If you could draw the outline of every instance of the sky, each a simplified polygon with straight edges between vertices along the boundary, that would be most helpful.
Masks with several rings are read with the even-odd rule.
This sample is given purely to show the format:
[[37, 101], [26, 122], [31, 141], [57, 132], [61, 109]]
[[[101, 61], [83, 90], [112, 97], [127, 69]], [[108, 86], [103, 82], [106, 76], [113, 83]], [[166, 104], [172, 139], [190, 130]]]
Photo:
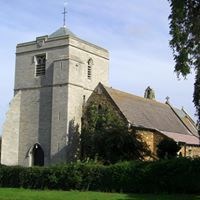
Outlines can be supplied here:
[[[114, 88], [134, 94], [143, 97], [145, 89], [149, 86], [155, 90], [156, 100], [161, 102], [165, 102], [168, 95], [170, 98], [170, 102], [173, 106], [185, 109], [194, 119], [195, 110], [192, 102], [194, 79], [194, 73], [188, 76], [186, 80], [182, 78], [178, 79], [174, 70], [174, 64], [172, 52], [169, 46], [170, 35], [169, 34], [169, 23], [168, 18], [170, 11], [169, 4], [167, 0], [89, 0], [68, 0], [66, 22], [68, 28], [80, 38], [87, 41], [107, 49], [110, 54], [110, 70], [109, 74], [110, 85]], [[64, 1], [58, 0], [42, 0], [38, 1], [32, 0], [0, 0], [0, 57], [1, 63], [0, 84], [0, 134], [4, 120], [9, 107], [9, 103], [12, 99], [13, 95], [15, 63], [15, 51], [17, 43], [32, 41], [38, 36], [49, 35], [59, 28], [63, 25], [63, 13]]]

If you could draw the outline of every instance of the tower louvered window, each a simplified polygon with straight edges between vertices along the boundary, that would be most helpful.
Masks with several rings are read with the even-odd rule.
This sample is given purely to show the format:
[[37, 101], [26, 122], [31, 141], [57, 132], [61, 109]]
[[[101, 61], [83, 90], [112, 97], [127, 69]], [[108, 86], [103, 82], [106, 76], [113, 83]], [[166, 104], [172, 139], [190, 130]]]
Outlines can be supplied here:
[[39, 55], [37, 56], [36, 57], [36, 69], [35, 73], [36, 77], [40, 76], [44, 76], [46, 72], [46, 55]]
[[87, 77], [90, 81], [92, 78], [92, 72], [93, 60], [91, 59], [88, 60], [88, 66]]

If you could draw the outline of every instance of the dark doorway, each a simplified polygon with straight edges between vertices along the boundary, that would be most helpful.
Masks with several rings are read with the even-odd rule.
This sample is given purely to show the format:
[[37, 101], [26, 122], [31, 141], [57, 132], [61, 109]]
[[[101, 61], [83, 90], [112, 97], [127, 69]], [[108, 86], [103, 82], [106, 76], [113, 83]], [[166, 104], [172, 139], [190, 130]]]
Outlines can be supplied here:
[[32, 150], [33, 154], [33, 165], [36, 166], [44, 166], [44, 153], [40, 145], [39, 144], [35, 144], [33, 148], [33, 152]]

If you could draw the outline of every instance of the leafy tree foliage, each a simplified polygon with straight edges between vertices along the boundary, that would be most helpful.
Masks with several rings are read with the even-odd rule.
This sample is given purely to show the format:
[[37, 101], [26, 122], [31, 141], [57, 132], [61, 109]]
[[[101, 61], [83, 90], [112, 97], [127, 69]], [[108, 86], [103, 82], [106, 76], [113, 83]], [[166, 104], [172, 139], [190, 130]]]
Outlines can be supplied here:
[[143, 159], [145, 155], [149, 153], [146, 143], [142, 142], [141, 138], [136, 133], [133, 128], [128, 128], [127, 124], [116, 115], [112, 110], [105, 106], [104, 107], [95, 105], [92, 105], [87, 109], [83, 123], [83, 127], [81, 137], [81, 145], [82, 159], [95, 159], [101, 161], [106, 164], [115, 163], [119, 161], [139, 159]]
[[180, 73], [184, 78], [190, 73], [192, 68], [194, 69], [196, 74], [194, 86], [193, 101], [196, 107], [198, 118], [199, 123], [200, 121], [200, 0], [168, 0], [170, 3], [171, 11], [171, 15], [169, 16], [170, 22], [170, 33], [172, 37], [171, 42], [170, 40], [170, 45], [173, 50], [174, 59], [176, 63], [175, 66], [175, 73], [176, 71], [179, 77]]
[[163, 139], [157, 146], [158, 150], [157, 148], [157, 156], [161, 159], [166, 159], [164, 158], [168, 159], [176, 157], [177, 153], [180, 149], [180, 147], [174, 140], [170, 139]]

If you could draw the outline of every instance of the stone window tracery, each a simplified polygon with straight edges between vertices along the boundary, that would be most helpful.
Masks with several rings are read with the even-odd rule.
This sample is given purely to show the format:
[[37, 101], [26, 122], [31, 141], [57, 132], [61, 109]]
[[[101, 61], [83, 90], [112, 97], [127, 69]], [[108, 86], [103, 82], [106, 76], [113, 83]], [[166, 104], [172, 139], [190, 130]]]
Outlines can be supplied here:
[[43, 55], [39, 55], [35, 56], [36, 66], [35, 75], [36, 77], [43, 76], [45, 75], [46, 71], [46, 56], [44, 53]]

